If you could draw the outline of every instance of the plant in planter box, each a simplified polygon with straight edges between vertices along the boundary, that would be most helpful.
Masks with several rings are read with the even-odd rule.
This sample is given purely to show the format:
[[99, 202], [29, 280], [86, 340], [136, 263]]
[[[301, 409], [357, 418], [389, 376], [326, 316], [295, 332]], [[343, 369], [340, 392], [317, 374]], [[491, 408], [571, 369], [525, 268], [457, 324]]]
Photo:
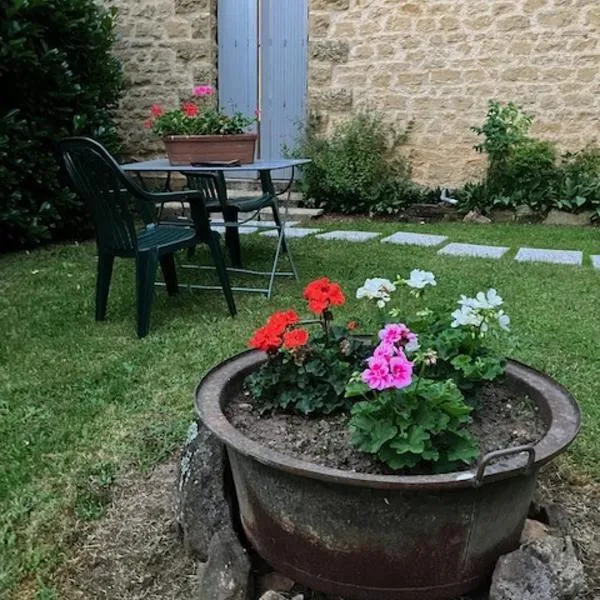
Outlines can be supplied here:
[[311, 311], [317, 314], [321, 328], [312, 335], [299, 324], [299, 316], [293, 311], [274, 313], [250, 340], [250, 346], [267, 352], [268, 360], [258, 371], [248, 377], [247, 386], [255, 404], [263, 411], [281, 409], [313, 416], [341, 410], [348, 410], [352, 444], [394, 470], [429, 464], [437, 471], [451, 470], [462, 464], [470, 464], [479, 454], [476, 441], [467, 428], [473, 409], [472, 396], [482, 382], [494, 381], [504, 373], [505, 359], [498, 346], [509, 326], [509, 318], [502, 309], [503, 300], [493, 288], [472, 298], [461, 296], [456, 311], [436, 311], [421, 305], [414, 316], [405, 316], [406, 323], [397, 321], [401, 310], [389, 307], [392, 295], [405, 285], [421, 304], [427, 287], [436, 286], [433, 273], [414, 270], [408, 279], [394, 282], [381, 278], [368, 279], [355, 295], [375, 303], [383, 326], [371, 343], [354, 336], [348, 326], [334, 325], [331, 307], [343, 304], [344, 297], [339, 285], [323, 278], [309, 284], [304, 293]]
[[243, 163], [252, 162], [256, 137], [255, 133], [247, 133], [247, 129], [258, 120], [259, 113], [258, 108], [254, 117], [248, 117], [239, 112], [229, 115], [216, 107], [213, 100], [214, 88], [208, 84], [194, 87], [193, 94], [197, 100], [183, 102], [179, 108], [167, 110], [159, 104], [154, 104], [151, 108], [150, 118], [146, 120], [145, 126], [164, 140], [171, 164], [190, 164], [194, 162], [221, 161], [238, 160]]
[[[576, 403], [565, 389], [545, 375], [504, 357], [509, 320], [502, 308], [502, 299], [493, 290], [459, 298], [455, 306], [441, 309], [427, 299], [428, 291], [438, 284], [431, 273], [414, 270], [406, 280], [369, 279], [356, 294], [371, 303], [381, 323], [375, 336], [356, 336], [356, 324], [336, 325], [331, 312], [345, 301], [340, 286], [324, 278], [309, 284], [303, 293], [319, 327], [311, 329], [292, 311], [277, 312], [250, 339], [252, 349], [218, 364], [199, 383], [195, 403], [199, 417], [227, 448], [244, 533], [258, 554], [279, 572], [320, 592], [364, 600], [453, 599], [487, 583], [499, 556], [516, 548], [533, 493], [538, 468], [566, 449], [579, 431], [580, 416]], [[482, 420], [490, 406], [505, 405], [488, 424], [492, 430], [511, 420], [512, 409], [500, 396], [478, 393], [503, 389], [531, 398], [542, 417], [542, 427], [525, 447], [511, 437], [493, 451], [478, 450], [474, 415]], [[402, 294], [401, 309], [394, 306], [395, 296]], [[508, 387], [495, 386], [500, 376]]]

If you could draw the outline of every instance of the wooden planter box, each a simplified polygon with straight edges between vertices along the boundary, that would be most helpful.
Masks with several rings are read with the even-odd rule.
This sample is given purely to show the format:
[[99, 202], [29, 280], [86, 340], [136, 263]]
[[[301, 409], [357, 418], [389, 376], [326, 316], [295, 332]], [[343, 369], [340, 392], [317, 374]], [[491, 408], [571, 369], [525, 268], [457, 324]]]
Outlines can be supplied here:
[[201, 135], [193, 136], [179, 135], [167, 136], [163, 139], [169, 160], [172, 165], [189, 165], [197, 163], [237, 161], [241, 164], [253, 163], [257, 134], [253, 133], [247, 134], [225, 135]]

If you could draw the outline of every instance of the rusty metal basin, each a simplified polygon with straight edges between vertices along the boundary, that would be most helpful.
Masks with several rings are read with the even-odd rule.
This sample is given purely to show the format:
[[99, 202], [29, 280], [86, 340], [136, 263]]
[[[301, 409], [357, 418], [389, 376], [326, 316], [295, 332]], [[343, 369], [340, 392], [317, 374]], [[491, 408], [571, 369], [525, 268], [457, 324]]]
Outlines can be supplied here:
[[507, 383], [534, 399], [549, 430], [536, 445], [487, 454], [472, 470], [435, 475], [395, 476], [364, 474], [323, 467], [280, 454], [244, 436], [230, 424], [222, 410], [241, 388], [245, 376], [264, 362], [264, 354], [250, 350], [228, 360], [211, 370], [197, 386], [195, 406], [199, 417], [227, 447], [244, 531], [256, 551], [277, 570], [297, 581], [321, 592], [358, 600], [449, 600], [489, 582], [497, 557], [516, 548], [534, 489], [538, 468], [566, 449], [578, 433], [581, 413], [572, 396], [554, 380], [522, 364], [510, 360], [507, 370]]

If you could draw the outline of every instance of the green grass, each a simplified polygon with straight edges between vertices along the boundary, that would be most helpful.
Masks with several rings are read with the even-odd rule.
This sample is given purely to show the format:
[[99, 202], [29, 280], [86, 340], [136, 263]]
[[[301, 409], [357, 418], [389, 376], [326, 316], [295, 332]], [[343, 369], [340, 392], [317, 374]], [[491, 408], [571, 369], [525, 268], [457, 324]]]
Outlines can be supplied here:
[[[0, 258], [0, 391], [0, 598], [8, 598], [20, 581], [47, 592], [52, 581], [48, 577], [77, 532], [77, 522], [102, 516], [112, 482], [119, 472], [129, 468], [148, 469], [177, 449], [193, 416], [192, 395], [196, 382], [209, 367], [242, 348], [253, 329], [273, 310], [290, 306], [302, 310], [301, 284], [323, 274], [342, 283], [350, 302], [338, 313], [344, 319], [361, 313], [352, 292], [369, 276], [396, 276], [416, 267], [434, 271], [440, 282], [432, 300], [449, 299], [494, 286], [504, 298], [520, 345], [516, 357], [551, 374], [572, 391], [584, 410], [584, 432], [570, 452], [570, 461], [580, 474], [600, 480], [600, 354], [600, 273], [591, 268], [588, 255], [583, 267], [515, 263], [511, 258], [519, 245], [547, 248], [579, 249], [600, 255], [599, 230], [534, 226], [400, 225], [362, 221], [316, 225], [328, 229], [370, 229], [388, 233], [402, 229], [449, 235], [450, 240], [508, 245], [514, 250], [499, 261], [436, 256], [435, 249], [396, 246], [374, 242], [354, 245], [308, 239], [291, 241], [302, 281], [280, 283], [273, 299], [237, 294], [239, 317], [229, 319], [221, 293], [182, 293], [173, 299], [157, 289], [150, 336], [137, 341], [134, 324], [134, 278], [131, 261], [117, 261], [106, 322], [94, 323], [95, 250], [92, 244], [58, 246]], [[273, 241], [253, 237], [241, 239], [245, 252], [260, 259], [267, 257]]]

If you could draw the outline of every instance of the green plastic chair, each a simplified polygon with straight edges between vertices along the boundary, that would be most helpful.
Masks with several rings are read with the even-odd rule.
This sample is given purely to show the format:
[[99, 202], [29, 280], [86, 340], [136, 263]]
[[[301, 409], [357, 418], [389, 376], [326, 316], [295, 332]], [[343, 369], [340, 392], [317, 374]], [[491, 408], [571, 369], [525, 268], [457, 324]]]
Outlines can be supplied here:
[[[183, 172], [187, 179], [188, 187], [193, 190], [200, 190], [204, 195], [204, 202], [209, 213], [222, 213], [224, 221], [230, 224], [225, 230], [225, 242], [231, 258], [231, 264], [235, 267], [241, 267], [242, 263], [238, 224], [239, 220], [238, 213], [252, 213], [256, 215], [263, 209], [270, 209], [272, 213], [274, 222], [279, 229], [282, 225], [282, 220], [279, 212], [277, 196], [273, 193], [264, 193], [259, 196], [232, 198], [228, 197], [224, 173], [221, 171], [212, 173]], [[282, 251], [286, 251], [285, 239], [282, 243]]]
[[[178, 290], [174, 253], [182, 249], [193, 249], [198, 242], [206, 243], [209, 247], [231, 316], [236, 314], [235, 304], [217, 233], [210, 230], [209, 216], [202, 202], [202, 195], [194, 191], [159, 193], [151, 193], [144, 190], [131, 180], [120, 168], [118, 164], [101, 144], [91, 139], [82, 137], [71, 137], [58, 142], [60, 153], [75, 189], [89, 207], [95, 225], [98, 255], [95, 317], [98, 322], [105, 319], [111, 276], [115, 257], [135, 258], [136, 264], [137, 318], [137, 333], [140, 338], [148, 334], [157, 268], [160, 263], [168, 294], [176, 294]], [[193, 209], [195, 228], [157, 224], [153, 223], [156, 204], [168, 201], [187, 201]], [[133, 200], [145, 224], [145, 228], [140, 232], [136, 232], [132, 215], [129, 208]]]

